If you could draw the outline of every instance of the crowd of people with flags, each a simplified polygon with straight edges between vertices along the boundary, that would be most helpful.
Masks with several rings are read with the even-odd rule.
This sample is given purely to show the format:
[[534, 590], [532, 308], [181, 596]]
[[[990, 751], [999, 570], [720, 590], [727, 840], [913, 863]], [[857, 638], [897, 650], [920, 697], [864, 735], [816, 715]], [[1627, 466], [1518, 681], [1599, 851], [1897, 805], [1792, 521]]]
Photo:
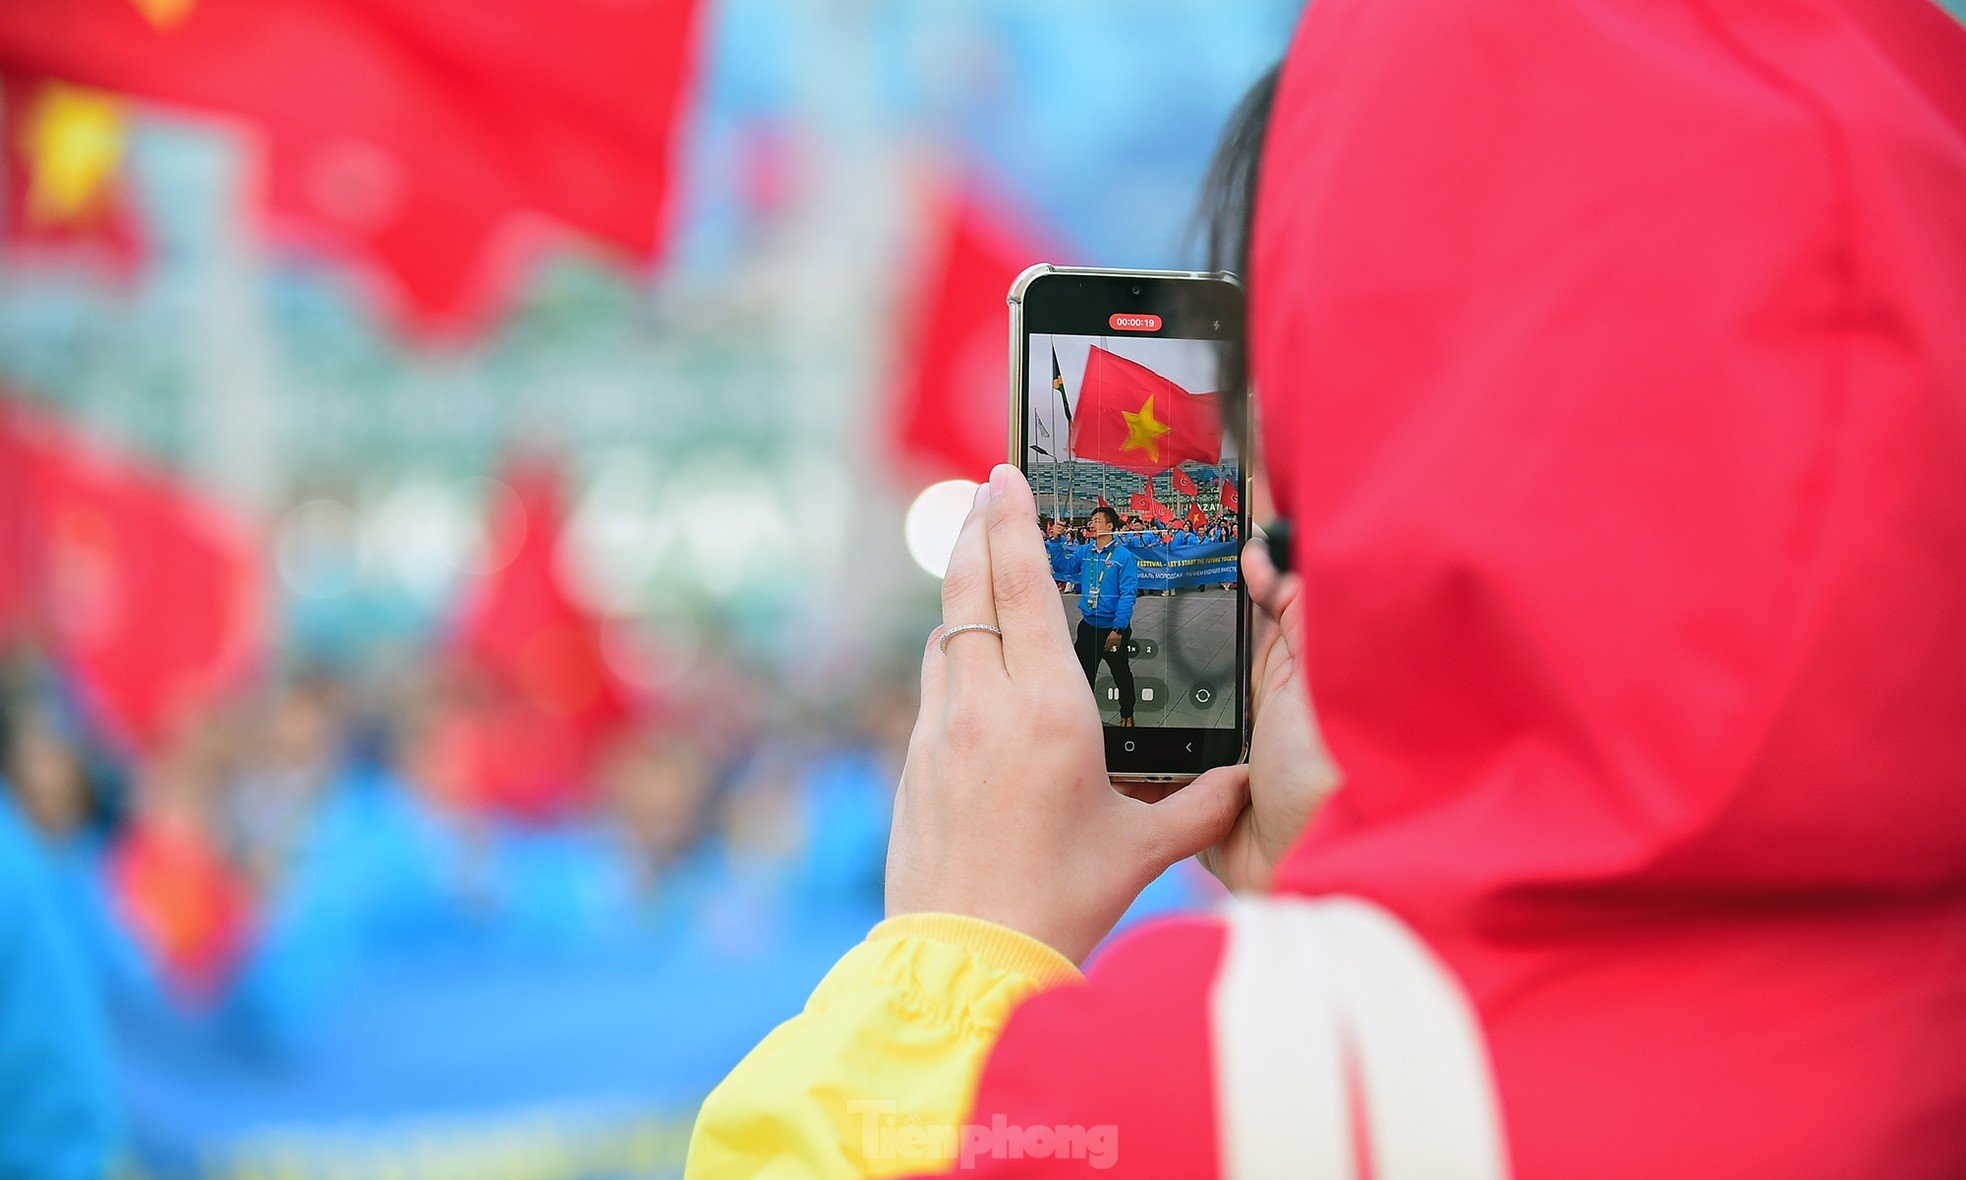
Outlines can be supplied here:
[[[735, 255], [679, 239], [738, 205], [758, 253], [779, 266], [794, 189], [827, 217], [801, 117], [867, 130], [868, 112], [815, 116], [780, 91], [772, 35], [844, 17], [686, 0], [637, 0], [573, 11], [547, 0], [342, 0], [296, 7], [211, 0], [80, 0], [0, 11], [0, 245], [8, 288], [76, 300], [9, 333], [36, 346], [113, 321], [114, 356], [83, 331], [74, 352], [0, 359], [0, 960], [33, 966], [0, 1014], [0, 1078], [36, 1078], [35, 1102], [0, 1102], [0, 1175], [97, 1176], [117, 1156], [137, 1175], [366, 1174], [417, 1166], [479, 1176], [498, 1135], [417, 1123], [434, 1112], [538, 1123], [540, 1112], [674, 1111], [684, 1130], [705, 1089], [880, 909], [882, 853], [914, 679], [860, 648], [829, 693], [798, 690], [724, 618], [704, 624], [686, 677], [668, 677], [644, 644], [665, 623], [643, 602], [599, 612], [568, 583], [576, 473], [601, 432], [568, 428], [566, 454], [432, 458], [386, 400], [322, 410], [382, 423], [312, 451], [309, 391], [347, 397], [375, 371], [446, 374], [475, 400], [510, 337], [538, 338], [550, 397], [597, 352], [538, 277], [568, 258], [623, 289], [641, 366], [654, 282], [681, 255], [707, 272]], [[921, 195], [921, 254], [897, 272], [917, 285], [894, 329], [894, 404], [863, 407], [907, 481], [983, 471], [1004, 456], [1002, 393], [1003, 291], [1034, 258], [1089, 258], [1088, 227], [976, 169], [948, 167]], [[281, 524], [319, 479], [365, 485], [462, 475], [500, 490], [481, 505], [486, 546], [503, 560], [459, 573], [394, 649], [356, 624], [327, 644], [298, 634], [312, 599], [288, 574]], [[1235, 542], [1235, 481], [1222, 473], [1207, 395], [1183, 395], [1144, 500], [1123, 503], [1128, 552]], [[668, 1174], [676, 1161], [630, 1148], [529, 1175]], [[759, 335], [750, 279], [696, 276], [694, 291], [734, 289], [726, 327], [749, 348]], [[1074, 451], [1081, 461], [1121, 448], [1093, 399]], [[515, 397], [478, 412], [488, 434], [531, 437]], [[1103, 351], [1091, 375], [1131, 397], [1139, 366]], [[359, 360], [316, 380], [320, 325]], [[1189, 899], [1200, 874], [1157, 887], [1142, 911]], [[989, 18], [1052, 31], [1078, 16], [1009, 13]], [[187, 300], [224, 327], [217, 342], [185, 328]], [[351, 1155], [397, 1127], [401, 1154]], [[1191, 25], [1261, 27], [1195, 7]], [[745, 959], [744, 988], [715, 987], [733, 956]], [[1108, 188], [1090, 173], [1073, 179], [1090, 207]], [[264, 466], [257, 481], [222, 469], [242, 456]], [[1080, 38], [1133, 16], [1084, 16]], [[265, 354], [271, 371], [232, 374], [235, 361]], [[825, 381], [783, 395], [821, 405]], [[327, 1126], [324, 1142], [268, 1137]], [[718, 55], [739, 80], [704, 81]], [[1082, 530], [1090, 499], [1059, 530]]]
[[[1197, 509], [1186, 519], [1162, 524], [1151, 515], [1124, 515], [1114, 537], [1118, 543], [1134, 548], [1157, 546], [1176, 552], [1211, 545], [1240, 546], [1240, 523], [1233, 511], [1210, 516]], [[1054, 577], [1061, 591], [1078, 592], [1082, 587], [1085, 552], [1094, 541], [1091, 517], [1071, 520], [1047, 516], [1041, 518]], [[1236, 574], [1231, 566], [1220, 585], [1234, 586]], [[1204, 590], [1213, 582], [1194, 587]], [[1161, 590], [1172, 594], [1172, 586]], [[1111, 508], [1102, 501], [1100, 507]]]
[[[46, 1102], [8, 1112], [42, 1125], [8, 1126], [0, 1166], [54, 1167], [52, 1158], [143, 1144], [193, 1150], [151, 1105], [126, 1110], [121, 1090], [148, 1051], [180, 1088], [185, 1038], [198, 1038], [228, 1066], [307, 1072], [330, 1047], [322, 1042], [360, 1000], [354, 979], [437, 955], [550, 975], [579, 963], [672, 960], [731, 942], [768, 943], [811, 917], [876, 914], [891, 785], [912, 711], [891, 677], [870, 678], [827, 711], [793, 702], [733, 657], [697, 656], [687, 694], [654, 695], [625, 676], [603, 620], [568, 589], [559, 561], [564, 521], [557, 468], [542, 459], [515, 459], [502, 474], [511, 497], [490, 530], [509, 558], [467, 584], [431, 648], [399, 663], [301, 666], [275, 658], [261, 555], [218, 505], [158, 467], [118, 452], [21, 402], [0, 400], [0, 817], [0, 876], [30, 881], [0, 900], [0, 940], [37, 930], [75, 970], [41, 1003], [60, 1017], [25, 1042], [18, 1019], [0, 1020], [0, 1066], [47, 1077]], [[5, 955], [48, 959], [48, 946], [6, 945]]]

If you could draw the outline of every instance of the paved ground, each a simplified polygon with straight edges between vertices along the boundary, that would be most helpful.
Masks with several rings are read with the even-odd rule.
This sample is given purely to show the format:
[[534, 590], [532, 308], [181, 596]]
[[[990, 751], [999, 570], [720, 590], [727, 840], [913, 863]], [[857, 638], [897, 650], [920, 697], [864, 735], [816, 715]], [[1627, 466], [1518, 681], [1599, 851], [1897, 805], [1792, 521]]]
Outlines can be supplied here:
[[[1225, 727], [1234, 725], [1235, 607], [1237, 597], [1232, 588], [1178, 591], [1170, 597], [1143, 593], [1135, 603], [1132, 639], [1137, 650], [1131, 660], [1138, 698], [1134, 721], [1141, 726]], [[1097, 665], [1095, 693], [1108, 724], [1118, 716], [1118, 704], [1109, 669], [1103, 661]], [[1065, 596], [1066, 614], [1075, 635], [1079, 618], [1076, 592]]]

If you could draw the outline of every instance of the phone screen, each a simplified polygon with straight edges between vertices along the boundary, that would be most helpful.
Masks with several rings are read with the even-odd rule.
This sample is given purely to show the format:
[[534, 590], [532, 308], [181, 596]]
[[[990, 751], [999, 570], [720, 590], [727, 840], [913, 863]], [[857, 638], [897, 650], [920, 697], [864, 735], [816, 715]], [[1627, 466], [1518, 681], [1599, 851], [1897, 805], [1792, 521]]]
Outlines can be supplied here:
[[1238, 553], [1247, 530], [1242, 463], [1228, 419], [1240, 404], [1219, 395], [1232, 349], [1240, 347], [1241, 291], [1228, 281], [1147, 274], [1086, 276], [1063, 271], [1033, 280], [1025, 287], [1020, 327], [1019, 458], [1036, 494], [1055, 584], [1063, 602], [1080, 668], [1106, 728], [1109, 768], [1116, 773], [1183, 776], [1236, 760], [1243, 747], [1247, 627]]

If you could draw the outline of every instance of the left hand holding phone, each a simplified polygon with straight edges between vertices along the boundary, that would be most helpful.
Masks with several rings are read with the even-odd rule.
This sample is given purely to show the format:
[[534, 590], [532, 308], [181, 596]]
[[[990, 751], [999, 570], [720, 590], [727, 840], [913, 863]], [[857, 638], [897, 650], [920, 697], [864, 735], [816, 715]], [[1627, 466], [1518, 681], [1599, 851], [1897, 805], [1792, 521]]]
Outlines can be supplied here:
[[[1244, 776], [1206, 777], [1151, 804], [1116, 791], [1106, 773], [1100, 717], [1071, 644], [1062, 605], [1037, 531], [1035, 498], [1020, 471], [1001, 464], [981, 489], [956, 542], [943, 586], [943, 625], [932, 632], [924, 655], [920, 709], [897, 796], [889, 850], [886, 893], [888, 915], [937, 911], [985, 919], [1034, 937], [1081, 963], [1144, 887], [1168, 866], [1224, 839], [1248, 800]], [[972, 623], [991, 624], [1003, 632], [965, 631], [940, 644], [949, 629]]]

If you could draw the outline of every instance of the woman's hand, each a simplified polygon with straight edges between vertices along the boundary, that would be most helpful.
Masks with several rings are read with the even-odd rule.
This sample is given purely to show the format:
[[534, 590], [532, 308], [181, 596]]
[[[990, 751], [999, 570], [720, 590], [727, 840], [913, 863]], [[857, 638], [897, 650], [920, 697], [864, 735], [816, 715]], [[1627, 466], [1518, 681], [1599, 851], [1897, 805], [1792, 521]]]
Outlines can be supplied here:
[[1236, 892], [1258, 892], [1270, 888], [1276, 866], [1310, 820], [1315, 809], [1340, 783], [1340, 774], [1326, 751], [1311, 714], [1302, 664], [1298, 658], [1300, 579], [1278, 574], [1263, 542], [1245, 545], [1242, 558], [1245, 580], [1257, 610], [1252, 658], [1253, 714], [1250, 756], [1246, 765], [1217, 768], [1200, 777], [1183, 791], [1233, 789], [1247, 794], [1250, 802], [1224, 840], [1201, 853], [1200, 860], [1225, 885]]
[[[888, 859], [887, 912], [951, 912], [992, 921], [1036, 938], [1081, 962], [1147, 884], [1171, 864], [1225, 838], [1244, 805], [1246, 779], [1231, 775], [1198, 782], [1155, 803], [1140, 802], [1115, 791], [1106, 773], [1100, 716], [1073, 649], [1038, 531], [1034, 497], [1014, 467], [998, 466], [963, 524], [943, 586], [944, 624], [931, 635], [924, 656], [921, 706], [897, 797]], [[947, 629], [969, 623], [994, 624], [1003, 638], [979, 630], [954, 635], [944, 653], [939, 642]]]

